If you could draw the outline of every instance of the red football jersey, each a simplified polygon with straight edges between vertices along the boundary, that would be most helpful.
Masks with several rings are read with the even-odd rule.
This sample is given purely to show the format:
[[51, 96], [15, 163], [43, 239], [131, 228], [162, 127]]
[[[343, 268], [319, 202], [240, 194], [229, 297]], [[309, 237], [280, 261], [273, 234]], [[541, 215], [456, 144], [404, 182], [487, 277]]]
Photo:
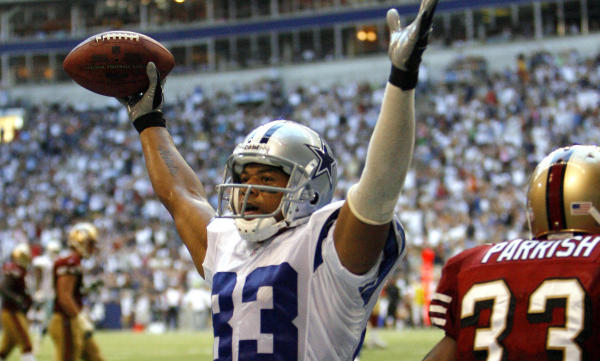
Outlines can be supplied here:
[[[58, 296], [58, 290], [56, 290], [57, 278], [63, 275], [71, 275], [76, 277], [75, 286], [73, 292], [73, 297], [77, 305], [81, 307], [82, 305], [82, 298], [81, 289], [83, 278], [83, 276], [80, 256], [76, 253], [71, 253], [70, 255], [57, 259], [54, 264], [53, 270], [54, 284], [56, 293]], [[59, 303], [55, 301], [54, 304], [54, 312], [64, 313]]]
[[467, 250], [448, 260], [429, 309], [431, 323], [445, 330], [446, 335], [457, 341], [457, 360], [600, 360], [600, 234], [555, 240], [516, 240], [480, 246]]
[[[9, 288], [8, 291], [16, 296], [20, 296], [23, 302], [30, 302], [29, 296], [26, 292], [25, 278], [26, 274], [26, 270], [12, 261], [9, 261], [4, 264], [2, 269], [4, 277], [9, 277], [10, 281], [6, 282]], [[8, 297], [4, 297], [2, 303], [2, 308], [7, 310], [14, 311], [22, 310], [24, 305], [16, 303], [14, 300]]]

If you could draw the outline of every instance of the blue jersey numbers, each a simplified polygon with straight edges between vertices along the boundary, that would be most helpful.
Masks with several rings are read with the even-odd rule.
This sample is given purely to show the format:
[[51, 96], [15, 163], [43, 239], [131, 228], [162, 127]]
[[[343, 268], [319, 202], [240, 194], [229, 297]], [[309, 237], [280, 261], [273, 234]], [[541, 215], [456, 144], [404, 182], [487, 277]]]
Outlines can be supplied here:
[[214, 275], [213, 280], [212, 295], [218, 297], [217, 302], [218, 310], [213, 304], [213, 314], [212, 318], [213, 322], [214, 338], [219, 338], [218, 349], [218, 353], [219, 357], [214, 361], [227, 361], [232, 360], [232, 329], [228, 322], [233, 317], [233, 300], [232, 296], [236, 281], [236, 274], [231, 272], [220, 272]]
[[[273, 343], [273, 353], [258, 353], [258, 339], [248, 339], [249, 335], [240, 335], [239, 348], [239, 361], [257, 361], [298, 360], [298, 328], [292, 323], [298, 314], [298, 278], [297, 273], [287, 262], [279, 265], [261, 267], [254, 270], [244, 279], [241, 303], [257, 302], [259, 296], [259, 290], [264, 287], [268, 288], [272, 295], [272, 308], [260, 308], [260, 333], [272, 335]], [[213, 304], [213, 325], [215, 339], [219, 337], [218, 348], [218, 355], [215, 355], [215, 361], [221, 361], [232, 360], [233, 346], [232, 342], [233, 330], [229, 322], [233, 316], [234, 307], [233, 292], [236, 286], [237, 274], [230, 272], [219, 272], [214, 275], [212, 293], [217, 299]]]

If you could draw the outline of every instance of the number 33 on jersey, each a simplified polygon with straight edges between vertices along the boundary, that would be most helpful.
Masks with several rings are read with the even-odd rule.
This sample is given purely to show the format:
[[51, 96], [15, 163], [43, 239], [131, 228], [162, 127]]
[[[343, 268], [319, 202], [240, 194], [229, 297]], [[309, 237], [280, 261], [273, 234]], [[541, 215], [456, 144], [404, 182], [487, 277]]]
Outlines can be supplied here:
[[456, 340], [459, 360], [600, 360], [600, 286], [600, 236], [588, 235], [556, 240], [516, 240], [476, 247], [450, 259], [446, 265], [429, 309], [430, 318], [433, 324], [444, 329], [447, 336]]

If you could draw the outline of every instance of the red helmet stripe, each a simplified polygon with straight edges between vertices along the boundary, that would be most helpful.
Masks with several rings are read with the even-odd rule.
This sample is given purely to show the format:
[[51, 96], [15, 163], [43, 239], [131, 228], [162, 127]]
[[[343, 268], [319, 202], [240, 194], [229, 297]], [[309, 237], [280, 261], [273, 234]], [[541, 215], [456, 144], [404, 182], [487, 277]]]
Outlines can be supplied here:
[[561, 230], [566, 228], [566, 219], [564, 210], [563, 191], [563, 186], [567, 163], [562, 162], [553, 165], [549, 168], [546, 190], [546, 198], [548, 225], [549, 230], [554, 231]]

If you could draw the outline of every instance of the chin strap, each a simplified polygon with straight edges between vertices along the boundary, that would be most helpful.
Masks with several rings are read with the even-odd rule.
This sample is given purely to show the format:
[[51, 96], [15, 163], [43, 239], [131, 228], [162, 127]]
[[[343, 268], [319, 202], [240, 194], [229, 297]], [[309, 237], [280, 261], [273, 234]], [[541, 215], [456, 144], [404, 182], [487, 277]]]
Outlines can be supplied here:
[[268, 218], [256, 218], [251, 220], [247, 220], [242, 218], [236, 218], [235, 221], [236, 226], [241, 237], [247, 241], [255, 243], [264, 241], [273, 236], [289, 225], [284, 220], [277, 222], [273, 216]]
[[241, 237], [247, 241], [255, 243], [260, 243], [274, 236], [281, 231], [287, 228], [288, 229], [294, 228], [303, 224], [309, 220], [309, 217], [303, 217], [292, 221], [282, 220], [277, 222], [273, 216], [268, 218], [256, 218], [251, 220], [247, 220], [242, 218], [235, 218], [235, 224]]

